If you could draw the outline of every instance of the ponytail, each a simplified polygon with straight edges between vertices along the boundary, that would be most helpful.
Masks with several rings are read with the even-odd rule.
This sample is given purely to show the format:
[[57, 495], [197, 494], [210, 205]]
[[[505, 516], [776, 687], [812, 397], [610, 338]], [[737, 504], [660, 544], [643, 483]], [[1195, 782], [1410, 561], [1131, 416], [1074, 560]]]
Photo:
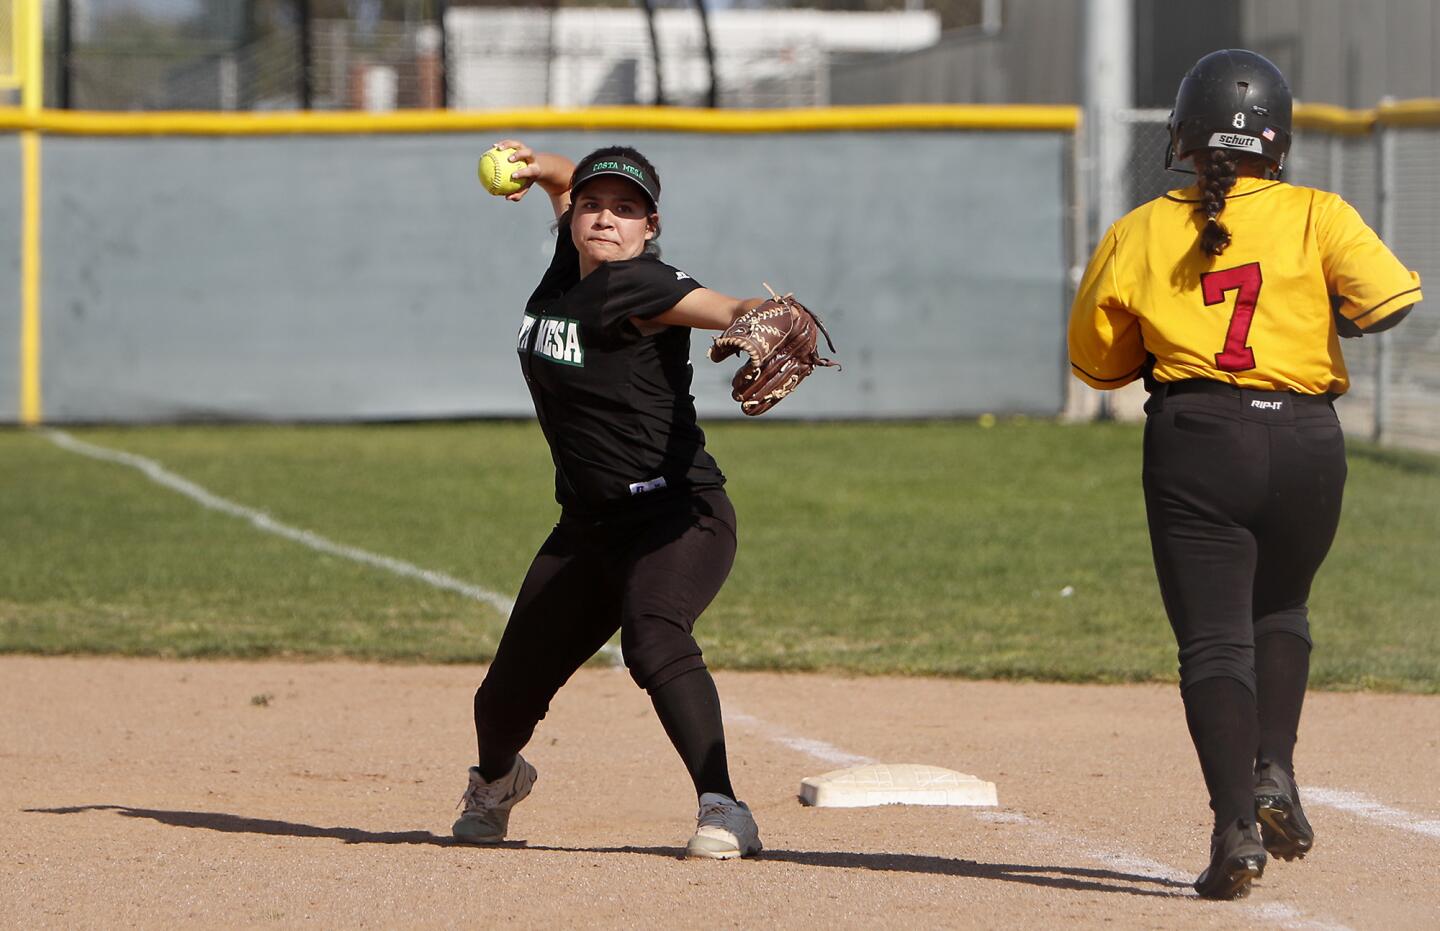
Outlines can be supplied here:
[[1237, 177], [1235, 154], [1223, 149], [1212, 149], [1196, 153], [1194, 159], [1197, 171], [1197, 183], [1202, 196], [1201, 207], [1196, 210], [1206, 215], [1207, 221], [1201, 234], [1199, 244], [1201, 250], [1209, 256], [1221, 255], [1231, 242], [1230, 231], [1217, 219], [1225, 206], [1226, 193], [1234, 186]]

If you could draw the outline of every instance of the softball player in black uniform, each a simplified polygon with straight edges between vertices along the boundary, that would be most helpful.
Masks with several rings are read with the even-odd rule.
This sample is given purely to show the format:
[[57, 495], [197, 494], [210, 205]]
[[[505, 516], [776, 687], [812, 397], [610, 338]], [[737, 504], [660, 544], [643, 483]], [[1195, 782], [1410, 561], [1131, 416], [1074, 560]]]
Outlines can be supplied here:
[[1292, 757], [1307, 678], [1311, 645], [1307, 605], [1312, 579], [1326, 556], [1338, 525], [1346, 467], [1343, 436], [1331, 401], [1350, 386], [1337, 337], [1379, 332], [1397, 324], [1421, 298], [1418, 276], [1405, 268], [1339, 196], [1278, 181], [1290, 143], [1292, 100], [1285, 78], [1270, 62], [1253, 52], [1226, 49], [1203, 57], [1182, 80], [1170, 122], [1172, 156], [1193, 160], [1198, 183], [1140, 206], [1111, 227], [1093, 256], [1072, 308], [1069, 342], [1073, 373], [1095, 388], [1117, 388], [1143, 376], [1150, 391], [1144, 446], [1143, 482], [1154, 561], [1166, 611], [1178, 642], [1182, 699], [1215, 815], [1210, 864], [1194, 884], [1201, 896], [1229, 899], [1245, 895], [1266, 864], [1266, 852], [1290, 860], [1308, 853], [1315, 836], [1301, 809]]
[[[755, 821], [730, 784], [718, 693], [691, 632], [695, 620], [717, 594], [731, 568], [736, 550], [736, 521], [719, 467], [707, 451], [690, 394], [689, 328], [723, 329], [762, 299], [736, 299], [711, 291], [657, 257], [660, 186], [654, 167], [633, 148], [600, 148], [575, 165], [560, 155], [533, 152], [520, 141], [506, 140], [499, 147], [517, 149], [511, 160], [526, 163], [514, 176], [546, 190], [558, 219], [555, 257], [527, 304], [517, 339], [520, 364], [555, 465], [556, 495], [563, 513], [528, 570], [495, 657], [473, 701], [479, 753], [453, 834], [463, 842], [494, 843], [505, 838], [510, 809], [529, 794], [536, 770], [519, 755], [561, 685], [619, 629], [624, 660], [635, 682], [650, 694], [657, 715], [693, 779], [700, 805], [696, 832], [687, 845], [687, 856], [723, 859], [752, 855], [761, 849]], [[508, 197], [518, 202], [529, 188]]]

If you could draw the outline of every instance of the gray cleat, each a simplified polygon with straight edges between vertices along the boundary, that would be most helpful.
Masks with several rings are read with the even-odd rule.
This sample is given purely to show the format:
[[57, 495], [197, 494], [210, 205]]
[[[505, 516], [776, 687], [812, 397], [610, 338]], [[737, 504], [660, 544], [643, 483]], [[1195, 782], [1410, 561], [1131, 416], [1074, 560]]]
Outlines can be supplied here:
[[495, 844], [505, 839], [511, 808], [529, 795], [537, 776], [535, 768], [518, 755], [509, 773], [492, 782], [484, 781], [477, 766], [469, 769], [469, 785], [460, 803], [464, 808], [463, 814], [453, 823], [452, 834], [459, 841], [475, 844]]
[[689, 858], [727, 859], [752, 856], [760, 852], [761, 846], [757, 826], [749, 809], [745, 804], [718, 793], [704, 793], [700, 798], [696, 832], [687, 844], [685, 855]]

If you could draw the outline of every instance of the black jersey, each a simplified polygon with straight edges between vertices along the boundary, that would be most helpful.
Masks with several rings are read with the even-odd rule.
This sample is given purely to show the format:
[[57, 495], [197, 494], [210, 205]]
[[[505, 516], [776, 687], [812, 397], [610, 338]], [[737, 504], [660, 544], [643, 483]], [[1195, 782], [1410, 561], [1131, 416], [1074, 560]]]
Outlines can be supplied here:
[[599, 516], [625, 510], [630, 504], [722, 485], [725, 478], [706, 449], [691, 397], [690, 328], [672, 326], [644, 336], [630, 318], [650, 318], [665, 312], [700, 285], [683, 272], [650, 255], [602, 265], [582, 279], [579, 274], [579, 256], [567, 229], [560, 229], [553, 262], [528, 301], [517, 341], [521, 367], [556, 468], [556, 499], [568, 513]]

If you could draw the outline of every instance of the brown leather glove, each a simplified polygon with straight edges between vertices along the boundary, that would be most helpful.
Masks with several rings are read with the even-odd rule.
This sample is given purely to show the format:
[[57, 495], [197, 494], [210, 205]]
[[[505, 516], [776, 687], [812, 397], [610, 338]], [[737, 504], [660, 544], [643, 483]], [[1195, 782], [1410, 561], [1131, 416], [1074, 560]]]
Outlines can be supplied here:
[[831, 352], [835, 350], [828, 333], [817, 316], [789, 294], [778, 296], [773, 297], [739, 317], [716, 338], [708, 351], [710, 360], [718, 362], [743, 351], [749, 357], [732, 379], [732, 398], [740, 403], [743, 413], [754, 416], [764, 413], [790, 393], [817, 366], [838, 366], [838, 362], [821, 357], [818, 352], [818, 339], [823, 333]]

